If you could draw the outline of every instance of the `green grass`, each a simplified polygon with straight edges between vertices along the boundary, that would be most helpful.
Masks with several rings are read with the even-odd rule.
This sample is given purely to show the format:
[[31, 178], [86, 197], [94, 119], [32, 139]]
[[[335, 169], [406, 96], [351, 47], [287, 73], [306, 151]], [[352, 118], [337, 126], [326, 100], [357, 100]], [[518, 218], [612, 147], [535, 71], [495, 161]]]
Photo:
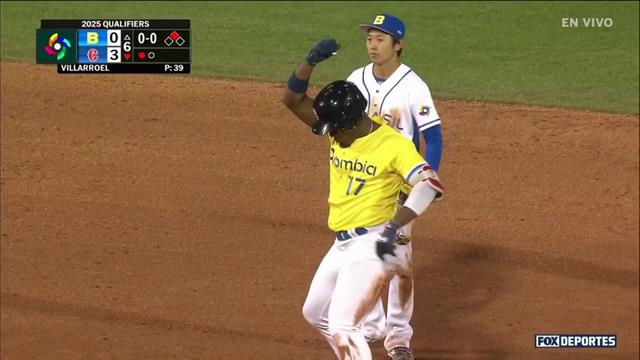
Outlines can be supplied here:
[[[166, 2], [6, 2], [2, 1], [1, 56], [3, 60], [35, 62], [34, 46], [35, 32], [42, 18], [188, 18], [192, 20], [193, 40], [193, 74], [222, 78], [262, 80], [282, 83], [316, 41], [325, 37], [335, 37], [343, 45], [339, 55], [319, 65], [312, 80], [318, 84], [345, 77], [354, 69], [368, 62], [364, 46], [364, 34], [356, 26], [379, 12], [390, 12], [402, 18], [407, 26], [407, 42], [402, 59], [427, 81], [435, 97], [573, 107], [616, 112], [639, 113], [639, 2], [537, 2], [527, 3], [445, 2], [197, 2], [182, 3]], [[561, 23], [563, 17], [611, 18], [615, 24], [610, 28], [585, 28], [581, 21], [578, 28], [562, 28]]]

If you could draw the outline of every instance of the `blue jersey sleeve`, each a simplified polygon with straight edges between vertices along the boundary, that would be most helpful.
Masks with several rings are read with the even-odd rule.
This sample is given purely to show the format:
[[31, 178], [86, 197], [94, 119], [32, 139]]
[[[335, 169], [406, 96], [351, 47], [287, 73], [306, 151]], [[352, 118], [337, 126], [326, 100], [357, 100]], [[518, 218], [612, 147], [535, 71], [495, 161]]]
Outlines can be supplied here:
[[440, 124], [421, 131], [423, 135], [426, 144], [425, 149], [425, 154], [424, 158], [436, 172], [438, 171], [441, 159], [442, 149], [442, 136]]

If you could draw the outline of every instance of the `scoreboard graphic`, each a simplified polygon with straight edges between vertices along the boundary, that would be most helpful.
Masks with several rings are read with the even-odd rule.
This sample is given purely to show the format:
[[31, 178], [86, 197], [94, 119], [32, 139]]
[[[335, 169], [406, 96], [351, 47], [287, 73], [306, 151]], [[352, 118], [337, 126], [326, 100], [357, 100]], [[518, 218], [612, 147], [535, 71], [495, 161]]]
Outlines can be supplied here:
[[128, 19], [106, 20], [41, 20], [41, 28], [36, 30], [36, 62], [40, 64], [57, 64], [58, 73], [68, 74], [83, 73], [190, 73], [191, 61], [191, 31], [190, 20], [132, 20]]

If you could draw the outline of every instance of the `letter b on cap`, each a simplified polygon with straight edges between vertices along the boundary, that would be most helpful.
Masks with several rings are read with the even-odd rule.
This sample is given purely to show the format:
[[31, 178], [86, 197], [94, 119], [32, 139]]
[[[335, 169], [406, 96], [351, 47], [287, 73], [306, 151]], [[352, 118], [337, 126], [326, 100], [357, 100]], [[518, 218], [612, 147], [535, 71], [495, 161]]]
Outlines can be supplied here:
[[383, 23], [385, 18], [385, 16], [381, 15], [377, 15], [379, 16], [376, 16], [373, 22], [374, 25], [379, 25]]

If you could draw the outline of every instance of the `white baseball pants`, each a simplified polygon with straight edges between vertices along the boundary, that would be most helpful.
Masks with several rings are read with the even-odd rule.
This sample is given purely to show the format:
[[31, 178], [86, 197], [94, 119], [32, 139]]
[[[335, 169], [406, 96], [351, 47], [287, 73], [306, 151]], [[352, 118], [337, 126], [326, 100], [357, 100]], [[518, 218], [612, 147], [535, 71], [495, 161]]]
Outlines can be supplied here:
[[397, 246], [395, 257], [385, 256], [385, 263], [376, 256], [376, 242], [383, 227], [379, 226], [365, 234], [341, 241], [336, 240], [321, 262], [311, 283], [309, 291], [303, 307], [303, 315], [307, 321], [318, 329], [332, 348], [338, 359], [357, 359], [368, 360], [372, 359], [371, 351], [361, 330], [361, 325], [366, 315], [370, 312], [379, 296], [382, 288], [392, 275], [406, 269], [410, 253], [406, 253], [406, 246]]

